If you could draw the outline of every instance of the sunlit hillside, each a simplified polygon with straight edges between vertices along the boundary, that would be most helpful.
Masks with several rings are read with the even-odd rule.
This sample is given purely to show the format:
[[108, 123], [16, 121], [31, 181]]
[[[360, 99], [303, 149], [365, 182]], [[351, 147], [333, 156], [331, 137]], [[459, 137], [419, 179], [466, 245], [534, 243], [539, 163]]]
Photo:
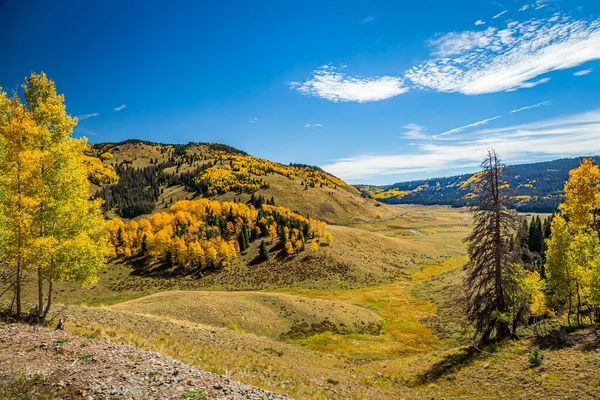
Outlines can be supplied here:
[[[365, 197], [354, 187], [316, 167], [301, 165], [285, 165], [249, 156], [245, 152], [220, 144], [206, 144], [170, 145], [136, 141], [94, 145], [95, 154], [106, 164], [113, 167], [122, 178], [112, 189], [110, 185], [102, 189], [96, 184], [94, 194], [108, 200], [107, 211], [126, 218], [133, 218], [165, 209], [178, 200], [206, 197], [223, 201], [235, 201], [250, 202], [251, 198], [261, 198], [262, 202], [273, 199], [277, 205], [281, 205], [305, 215], [313, 216], [329, 223], [343, 224], [392, 217], [397, 210]], [[129, 194], [124, 201], [117, 198], [123, 190]], [[153, 175], [152, 179], [144, 178], [144, 171]], [[147, 181], [140, 186], [140, 179]]]

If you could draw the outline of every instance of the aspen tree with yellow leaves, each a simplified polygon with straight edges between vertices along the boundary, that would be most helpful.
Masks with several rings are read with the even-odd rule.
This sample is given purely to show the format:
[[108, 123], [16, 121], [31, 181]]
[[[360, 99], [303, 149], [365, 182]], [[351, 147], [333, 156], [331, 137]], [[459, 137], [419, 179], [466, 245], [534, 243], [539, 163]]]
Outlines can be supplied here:
[[584, 158], [579, 167], [570, 171], [569, 178], [564, 187], [565, 200], [559, 207], [560, 215], [555, 216], [551, 225], [551, 236], [547, 240], [547, 258], [546, 265], [548, 286], [556, 302], [561, 305], [560, 311], [566, 311], [565, 320], [567, 325], [572, 326], [573, 322], [578, 325], [582, 325], [586, 315], [591, 323], [598, 319], [597, 311], [600, 303], [600, 169], [588, 158]]
[[88, 171], [83, 162], [86, 141], [72, 138], [72, 131], [77, 121], [67, 114], [63, 95], [58, 95], [53, 81], [44, 74], [33, 73], [22, 86], [24, 97], [23, 102], [16, 94], [9, 101], [4, 94], [1, 100], [0, 135], [6, 146], [7, 156], [0, 164], [0, 186], [5, 194], [1, 201], [2, 224], [0, 230], [3, 238], [1, 255], [15, 270], [15, 296], [17, 317], [22, 317], [21, 284], [23, 272], [36, 272], [38, 305], [36, 317], [41, 321], [47, 316], [52, 300], [52, 287], [54, 282], [75, 281], [85, 286], [95, 283], [97, 271], [104, 266], [108, 252], [104, 235], [104, 222], [100, 207], [101, 200], [89, 201]]

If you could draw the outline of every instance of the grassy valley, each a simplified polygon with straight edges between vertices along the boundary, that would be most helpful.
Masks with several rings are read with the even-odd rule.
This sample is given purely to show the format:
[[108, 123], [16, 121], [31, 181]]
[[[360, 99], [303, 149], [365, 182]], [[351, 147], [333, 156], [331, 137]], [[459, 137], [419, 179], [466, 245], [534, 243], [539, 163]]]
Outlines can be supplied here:
[[[523, 330], [521, 338], [481, 348], [471, 347], [472, 329], [465, 318], [463, 281], [468, 258], [464, 240], [473, 228], [473, 214], [466, 208], [381, 203], [362, 195], [357, 189], [317, 169], [304, 166], [287, 166], [256, 159], [238, 150], [215, 144], [166, 145], [135, 141], [94, 146], [93, 155], [121, 176], [121, 185], [104, 181], [92, 186], [92, 194], [114, 200], [105, 212], [114, 221], [111, 235], [116, 254], [100, 273], [98, 282], [86, 289], [74, 283], [56, 283], [54, 300], [57, 313], [68, 318], [65, 327], [72, 335], [124, 343], [166, 355], [191, 365], [248, 384], [297, 398], [326, 399], [535, 397], [541, 394], [548, 398], [592, 398], [588, 384], [562, 390], [566, 382], [593, 380], [600, 355], [588, 331], [569, 332], [560, 345], [535, 338], [532, 331]], [[158, 238], [161, 227], [171, 224], [187, 244], [190, 232], [207, 237], [217, 226], [222, 233], [215, 239], [237, 250], [226, 263], [199, 266], [170, 261], [164, 253], [143, 252], [141, 232]], [[279, 235], [284, 226], [310, 233], [301, 237], [303, 248], [288, 255]], [[36, 276], [29, 274], [24, 285], [24, 301], [35, 302]], [[542, 368], [530, 368], [528, 357], [534, 347], [541, 347], [545, 358]], [[268, 226], [258, 223], [258, 212], [279, 222], [275, 234], [265, 234]], [[256, 233], [242, 250], [241, 224]], [[309, 232], [321, 227], [333, 237], [330, 241]], [[227, 171], [214, 178], [203, 172], [216, 167]], [[146, 174], [146, 187], [134, 187], [139, 174]], [[126, 211], [120, 193], [132, 193]], [[260, 259], [263, 245], [270, 255], [267, 260]], [[38, 385], [30, 381], [11, 383], [15, 385]], [[190, 216], [184, 218], [177, 211], [190, 212]], [[218, 210], [204, 215], [204, 208]], [[393, 198], [375, 195], [379, 201]], [[277, 210], [281, 206], [297, 212]]]

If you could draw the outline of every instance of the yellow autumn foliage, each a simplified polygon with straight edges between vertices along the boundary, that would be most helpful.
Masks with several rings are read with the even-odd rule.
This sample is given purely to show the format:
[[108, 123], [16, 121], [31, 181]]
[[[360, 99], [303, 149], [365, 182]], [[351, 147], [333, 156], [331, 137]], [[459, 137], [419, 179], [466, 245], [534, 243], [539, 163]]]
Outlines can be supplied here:
[[192, 268], [220, 268], [227, 267], [240, 251], [240, 237], [245, 226], [252, 240], [267, 236], [276, 237], [284, 232], [287, 240], [289, 255], [302, 251], [306, 240], [322, 236], [325, 226], [324, 222], [295, 213], [284, 207], [278, 207], [264, 204], [259, 211], [251, 205], [233, 202], [219, 202], [207, 199], [179, 201], [171, 206], [169, 212], [153, 214], [150, 218], [126, 223], [119, 219], [108, 220], [105, 227], [110, 233], [110, 247], [117, 256], [128, 257], [142, 253], [142, 244], [145, 238], [148, 255], [161, 261]]

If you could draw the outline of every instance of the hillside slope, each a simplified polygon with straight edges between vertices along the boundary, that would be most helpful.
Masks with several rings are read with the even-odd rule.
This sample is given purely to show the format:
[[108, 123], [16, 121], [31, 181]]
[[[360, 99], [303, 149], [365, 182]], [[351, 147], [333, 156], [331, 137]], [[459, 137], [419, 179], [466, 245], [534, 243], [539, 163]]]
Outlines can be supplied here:
[[[563, 200], [563, 187], [569, 175], [569, 171], [575, 168], [580, 164], [582, 157], [508, 166], [507, 177], [512, 193], [513, 207], [520, 211], [527, 212], [552, 212]], [[470, 184], [475, 174], [461, 175], [395, 183], [387, 186], [377, 186], [357, 185], [360, 190], [383, 203], [393, 204], [448, 205], [458, 207], [468, 205], [472, 195]]]
[[167, 209], [172, 203], [179, 200], [206, 197], [222, 201], [227, 200], [251, 201], [251, 197], [255, 198], [254, 204], [273, 199], [277, 205], [286, 207], [301, 214], [317, 218], [329, 223], [342, 224], [391, 217], [397, 210], [365, 197], [354, 187], [316, 167], [301, 165], [286, 165], [250, 156], [244, 152], [225, 145], [213, 143], [191, 143], [186, 145], [162, 144], [133, 140], [118, 143], [102, 143], [93, 145], [94, 156], [99, 157], [104, 163], [114, 167], [121, 180], [115, 185], [93, 186], [92, 193], [105, 199], [109, 215], [125, 218], [134, 218]]

